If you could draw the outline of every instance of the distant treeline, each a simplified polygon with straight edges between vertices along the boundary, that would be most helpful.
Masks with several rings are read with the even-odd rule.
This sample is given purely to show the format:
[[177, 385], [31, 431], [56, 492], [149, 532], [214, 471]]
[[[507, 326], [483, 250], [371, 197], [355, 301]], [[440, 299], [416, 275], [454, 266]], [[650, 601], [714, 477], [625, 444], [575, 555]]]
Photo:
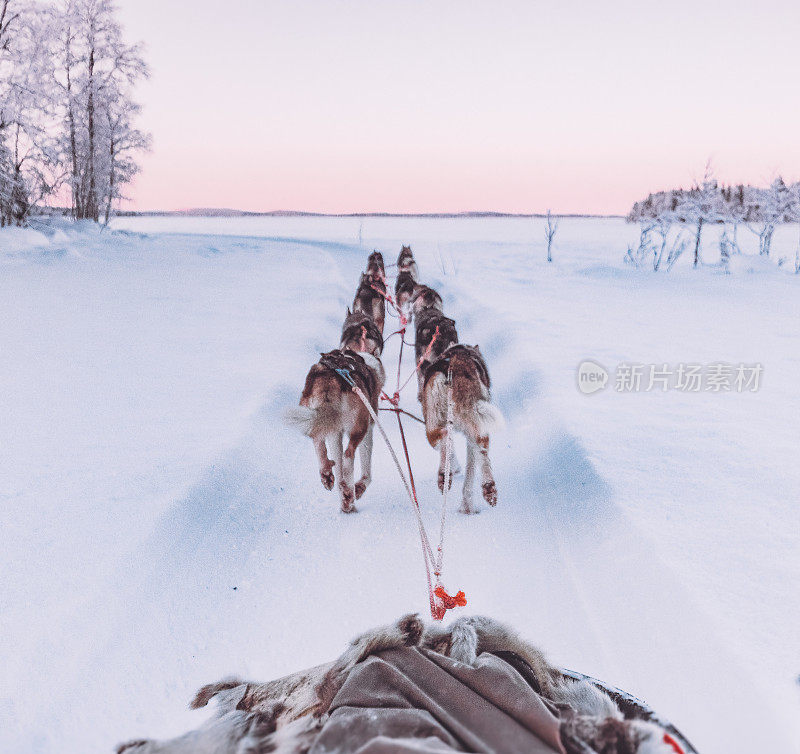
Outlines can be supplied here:
[[645, 199], [635, 202], [627, 218], [630, 223], [650, 219], [657, 219], [669, 213], [676, 222], [694, 222], [698, 220], [698, 213], [702, 213], [704, 221], [722, 223], [731, 221], [755, 223], [768, 219], [779, 222], [797, 222], [800, 217], [800, 183], [788, 185], [779, 176], [769, 187], [762, 187], [742, 184], [734, 185], [719, 185], [713, 178], [689, 189], [676, 189], [651, 193]]

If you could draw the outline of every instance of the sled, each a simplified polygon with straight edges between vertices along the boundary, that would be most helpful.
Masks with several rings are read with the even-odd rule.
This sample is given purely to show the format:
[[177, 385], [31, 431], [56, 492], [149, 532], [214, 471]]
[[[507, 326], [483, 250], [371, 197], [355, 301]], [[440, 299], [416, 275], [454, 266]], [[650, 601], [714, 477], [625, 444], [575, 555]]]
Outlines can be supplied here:
[[652, 709], [644, 702], [633, 695], [585, 674], [570, 670], [561, 668], [560, 672], [566, 678], [578, 681], [587, 681], [600, 690], [608, 694], [619, 707], [626, 718], [638, 719], [656, 724], [673, 737], [683, 749], [686, 754], [699, 754], [683, 733], [667, 720]]

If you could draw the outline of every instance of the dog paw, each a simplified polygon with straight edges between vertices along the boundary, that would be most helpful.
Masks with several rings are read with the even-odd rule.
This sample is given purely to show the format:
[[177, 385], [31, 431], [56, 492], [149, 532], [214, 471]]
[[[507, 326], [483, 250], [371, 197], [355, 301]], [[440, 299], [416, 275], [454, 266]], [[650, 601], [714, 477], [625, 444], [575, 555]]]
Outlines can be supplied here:
[[351, 489], [342, 485], [341, 490], [341, 510], [345, 513], [350, 513], [357, 512], [354, 503], [354, 491]]
[[487, 481], [482, 486], [482, 493], [485, 500], [492, 507], [496, 506], [497, 502], [497, 489], [494, 481]]
[[462, 504], [459, 508], [459, 512], [465, 515], [475, 515], [479, 513], [479, 511], [471, 505]]
[[361, 498], [365, 491], [367, 487], [367, 483], [363, 480], [359, 480], [355, 485], [355, 499], [357, 500]]
[[[445, 475], [444, 471], [440, 471], [438, 475], [438, 486], [440, 491], [444, 492]], [[448, 481], [448, 491], [452, 486], [453, 476], [453, 472], [451, 471], [450, 477]]]
[[418, 614], [410, 614], [405, 616], [398, 621], [397, 627], [403, 637], [404, 644], [407, 646], [416, 646], [420, 643], [424, 630], [424, 624]]
[[334, 462], [332, 461], [327, 461], [320, 469], [320, 478], [324, 488], [329, 491], [333, 488], [335, 481], [333, 470]]

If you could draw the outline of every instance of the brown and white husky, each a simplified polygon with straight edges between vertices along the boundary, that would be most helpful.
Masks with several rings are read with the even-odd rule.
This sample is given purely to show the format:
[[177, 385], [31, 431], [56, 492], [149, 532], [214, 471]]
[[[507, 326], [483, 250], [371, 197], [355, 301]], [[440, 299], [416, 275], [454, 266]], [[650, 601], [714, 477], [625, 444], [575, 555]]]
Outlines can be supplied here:
[[[350, 513], [356, 510], [354, 501], [362, 496], [371, 480], [371, 462], [373, 442], [373, 419], [354, 389], [351, 380], [365, 395], [373, 409], [377, 412], [380, 393], [385, 381], [385, 373], [379, 357], [384, 343], [373, 321], [361, 312], [349, 313], [344, 324], [340, 348], [323, 354], [319, 362], [313, 366], [307, 375], [299, 406], [287, 412], [285, 420], [312, 439], [318, 457], [320, 478], [325, 489], [331, 490], [335, 483], [334, 468], [338, 469], [338, 484], [342, 512]], [[354, 483], [355, 453], [360, 448], [361, 479]], [[328, 456], [329, 445], [334, 459]]]
[[376, 278], [371, 275], [368, 268], [368, 272], [362, 273], [352, 306], [353, 312], [361, 312], [371, 317], [382, 334], [384, 329], [386, 300], [386, 286], [383, 278]]
[[446, 349], [458, 342], [458, 335], [454, 320], [447, 317], [438, 309], [423, 309], [415, 315], [415, 355], [418, 366], [417, 374], [418, 378], [418, 400], [422, 401], [422, 393], [425, 371], [430, 364], [437, 360]]
[[411, 299], [411, 314], [415, 317], [423, 311], [429, 309], [435, 309], [442, 313], [443, 309], [443, 303], [440, 294], [432, 288], [426, 285], [418, 284], [414, 289]]
[[397, 261], [398, 273], [403, 272], [409, 272], [416, 282], [418, 279], [418, 268], [410, 246], [403, 245]]
[[366, 270], [366, 273], [374, 282], [379, 280], [385, 283], [386, 278], [384, 261], [381, 252], [376, 250], [371, 253], [368, 258]]
[[395, 286], [395, 301], [398, 307], [404, 314], [408, 314], [408, 307], [416, 285], [415, 280], [411, 272], [403, 270], [398, 273]]
[[[466, 438], [467, 452], [461, 512], [474, 514], [473, 491], [476, 465], [480, 464], [482, 496], [490, 506], [497, 504], [497, 490], [489, 455], [489, 434], [503, 426], [503, 418], [498, 408], [490, 402], [490, 380], [487, 367], [478, 347], [455, 343], [450, 346], [426, 368], [421, 399], [427, 437], [431, 446], [440, 448], [440, 459], [438, 482], [440, 490], [452, 483], [452, 469], [449, 480], [445, 480], [448, 395], [452, 397], [453, 430], [462, 433]], [[452, 382], [448, 386], [448, 373]]]

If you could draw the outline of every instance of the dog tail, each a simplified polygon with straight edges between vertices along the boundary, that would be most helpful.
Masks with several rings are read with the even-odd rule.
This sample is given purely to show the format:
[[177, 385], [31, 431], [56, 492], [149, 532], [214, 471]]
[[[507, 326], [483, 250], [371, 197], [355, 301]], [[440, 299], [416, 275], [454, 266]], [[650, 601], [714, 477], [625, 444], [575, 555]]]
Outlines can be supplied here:
[[293, 427], [306, 436], [311, 436], [313, 431], [316, 417], [316, 410], [307, 406], [294, 406], [285, 411], [283, 417], [285, 423], [289, 426]]
[[493, 404], [486, 400], [478, 400], [475, 407], [475, 413], [477, 429], [480, 436], [485, 436], [505, 428], [505, 420], [499, 409]]
[[335, 431], [340, 423], [339, 410], [330, 404], [323, 404], [315, 407], [301, 405], [289, 408], [284, 413], [283, 417], [286, 424], [298, 430], [303, 434], [310, 437], [317, 435], [327, 436]]

